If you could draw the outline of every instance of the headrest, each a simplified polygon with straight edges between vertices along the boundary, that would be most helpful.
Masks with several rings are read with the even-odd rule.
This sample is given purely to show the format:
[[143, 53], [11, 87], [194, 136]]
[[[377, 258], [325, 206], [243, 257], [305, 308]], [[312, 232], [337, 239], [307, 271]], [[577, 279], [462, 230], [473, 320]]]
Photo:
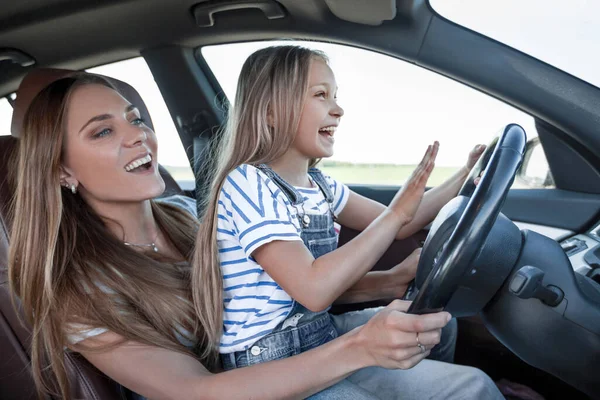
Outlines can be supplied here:
[[[78, 72], [72, 70], [45, 68], [38, 68], [29, 72], [23, 79], [17, 91], [17, 96], [14, 105], [11, 128], [11, 133], [13, 137], [19, 137], [21, 132], [26, 112], [36, 95], [53, 82], [60, 79], [68, 77]], [[152, 123], [149, 113], [146, 106], [138, 92], [129, 84], [113, 78], [103, 76], [131, 103], [137, 107], [142, 117], [150, 128], [154, 129]]]

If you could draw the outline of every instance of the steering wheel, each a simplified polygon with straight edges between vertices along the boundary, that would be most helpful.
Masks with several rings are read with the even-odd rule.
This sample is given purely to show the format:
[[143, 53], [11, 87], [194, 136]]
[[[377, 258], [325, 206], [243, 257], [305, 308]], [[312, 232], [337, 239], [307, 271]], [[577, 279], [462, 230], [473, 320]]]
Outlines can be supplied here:
[[[482, 274], [479, 267], [472, 268], [472, 264], [484, 246], [486, 240], [500, 213], [501, 208], [521, 163], [526, 143], [526, 136], [523, 128], [515, 124], [508, 124], [497, 138], [490, 144], [473, 169], [459, 193], [458, 197], [449, 202], [440, 212], [433, 223], [423, 248], [417, 271], [416, 285], [419, 290], [407, 312], [418, 314], [438, 312], [445, 309], [452, 297], [464, 280], [472, 280]], [[476, 187], [473, 182], [483, 170], [481, 180]]]

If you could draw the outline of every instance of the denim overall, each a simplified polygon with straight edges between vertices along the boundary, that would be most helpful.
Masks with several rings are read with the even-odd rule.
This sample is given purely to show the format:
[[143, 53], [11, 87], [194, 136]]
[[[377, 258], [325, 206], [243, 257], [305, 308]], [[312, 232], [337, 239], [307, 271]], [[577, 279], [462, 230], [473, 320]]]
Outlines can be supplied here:
[[[310, 350], [337, 338], [338, 334], [327, 310], [315, 313], [295, 301], [287, 318], [270, 333], [256, 342], [247, 350], [221, 355], [224, 370], [228, 370], [288, 357]], [[311, 168], [308, 173], [320, 189], [329, 205], [330, 212], [323, 215], [306, 215], [303, 204], [303, 195], [279, 176], [269, 167], [263, 164], [257, 167], [271, 179], [287, 197], [290, 202], [298, 211], [297, 217], [300, 223], [302, 240], [315, 259], [336, 249], [337, 245], [337, 236], [334, 228], [333, 193], [322, 173], [317, 168]]]

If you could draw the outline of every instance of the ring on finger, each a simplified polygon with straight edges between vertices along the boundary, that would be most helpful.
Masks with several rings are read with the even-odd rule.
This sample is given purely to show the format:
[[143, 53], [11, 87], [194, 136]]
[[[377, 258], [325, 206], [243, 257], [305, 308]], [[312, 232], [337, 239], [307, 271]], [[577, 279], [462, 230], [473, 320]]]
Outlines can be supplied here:
[[421, 353], [425, 353], [426, 351], [426, 347], [420, 343], [419, 338], [419, 334], [417, 331], [416, 338], [417, 345], [421, 351]]

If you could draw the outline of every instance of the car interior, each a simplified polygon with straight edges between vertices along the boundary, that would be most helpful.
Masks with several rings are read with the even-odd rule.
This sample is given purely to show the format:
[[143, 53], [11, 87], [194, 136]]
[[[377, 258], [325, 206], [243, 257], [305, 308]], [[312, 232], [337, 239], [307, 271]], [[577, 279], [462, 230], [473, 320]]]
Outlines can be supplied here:
[[[439, 14], [427, 0], [105, 0], [35, 0], [0, 3], [0, 96], [12, 106], [11, 135], [0, 136], [0, 399], [27, 399], [37, 397], [29, 368], [29, 331], [14, 308], [7, 282], [7, 263], [11, 223], [8, 210], [13, 190], [14, 154], [24, 113], [34, 96], [50, 82], [78, 71], [141, 56], [145, 60], [173, 121], [195, 179], [194, 183], [177, 181], [165, 168], [160, 169], [167, 185], [166, 194], [184, 194], [202, 200], [208, 177], [204, 169], [212, 141], [225, 119], [229, 99], [201, 49], [214, 45], [287, 39], [335, 43], [376, 52], [444, 76], [500, 100], [533, 116], [538, 137], [527, 141], [524, 129], [509, 120], [470, 177], [482, 173], [482, 182], [476, 187], [466, 184], [457, 198], [447, 205], [428, 229], [392, 244], [373, 270], [387, 270], [408, 256], [415, 248], [424, 246], [417, 276], [413, 312], [428, 312], [445, 308], [460, 319], [455, 363], [479, 367], [495, 380], [506, 379], [528, 386], [545, 398], [600, 398], [600, 261], [600, 88], [522, 52], [451, 21]], [[75, 353], [65, 352], [74, 398], [106, 399], [129, 398], [130, 393]], [[526, 171], [536, 149], [543, 148], [553, 183], [551, 187], [511, 189], [514, 179], [527, 179]], [[348, 184], [353, 191], [388, 205], [399, 186]], [[127, 82], [108, 77], [129, 101], [135, 104], [151, 126], [150, 113], [139, 93]], [[387, 304], [383, 301], [333, 307], [334, 313]], [[360, 233], [341, 227], [340, 246]]]

